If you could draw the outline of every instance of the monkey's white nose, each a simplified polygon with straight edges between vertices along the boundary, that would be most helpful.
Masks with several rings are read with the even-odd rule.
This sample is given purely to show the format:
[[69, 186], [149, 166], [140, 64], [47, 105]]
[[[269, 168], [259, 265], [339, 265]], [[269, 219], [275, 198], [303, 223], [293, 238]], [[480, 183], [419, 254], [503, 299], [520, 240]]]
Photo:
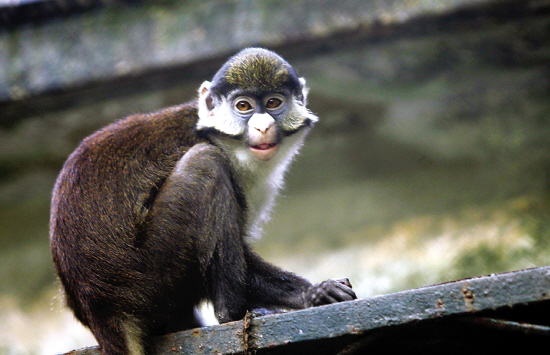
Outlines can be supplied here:
[[272, 116], [267, 113], [263, 113], [261, 114], [254, 114], [250, 119], [248, 123], [249, 127], [263, 134], [265, 134], [275, 123], [275, 121]]

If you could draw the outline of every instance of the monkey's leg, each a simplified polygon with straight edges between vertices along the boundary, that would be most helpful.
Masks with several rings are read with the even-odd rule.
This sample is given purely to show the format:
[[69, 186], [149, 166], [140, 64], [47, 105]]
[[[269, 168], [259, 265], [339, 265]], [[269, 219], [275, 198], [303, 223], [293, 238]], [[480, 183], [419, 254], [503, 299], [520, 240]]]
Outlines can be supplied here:
[[100, 351], [102, 355], [142, 355], [145, 353], [143, 345], [144, 341], [144, 332], [133, 317], [121, 314], [116, 309], [112, 309], [111, 305], [105, 304], [103, 306], [95, 305], [87, 305], [88, 310], [92, 312], [94, 316], [90, 320], [88, 326], [96, 338], [100, 346]]
[[246, 311], [245, 292], [246, 281], [242, 231], [244, 214], [243, 202], [239, 202], [237, 193], [233, 185], [230, 167], [228, 160], [217, 147], [205, 144], [198, 144], [185, 153], [167, 179], [156, 197], [148, 217], [145, 246], [150, 245], [154, 250], [160, 243], [169, 244], [170, 248], [166, 253], [172, 253], [177, 262], [170, 267], [172, 273], [177, 272], [182, 274], [171, 276], [171, 283], [177, 283], [174, 287], [187, 294], [182, 301], [195, 302], [187, 306], [193, 307], [201, 299], [207, 298], [213, 302], [217, 317], [221, 323], [243, 317]]

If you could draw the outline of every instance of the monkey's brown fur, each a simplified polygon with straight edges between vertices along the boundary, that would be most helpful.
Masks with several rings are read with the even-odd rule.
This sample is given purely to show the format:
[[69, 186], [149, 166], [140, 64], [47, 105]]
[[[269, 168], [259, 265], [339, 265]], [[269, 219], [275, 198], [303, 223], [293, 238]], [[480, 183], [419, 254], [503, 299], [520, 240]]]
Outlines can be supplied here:
[[[193, 309], [202, 300], [211, 300], [220, 323], [242, 318], [248, 310], [282, 308], [296, 309], [356, 298], [348, 282], [329, 280], [315, 286], [295, 274], [268, 264], [253, 252], [245, 241], [249, 205], [229, 151], [213, 141], [212, 137], [224, 136], [214, 127], [197, 131], [197, 102], [193, 102], [145, 115], [134, 115], [107, 126], [84, 140], [64, 164], [53, 192], [50, 229], [52, 255], [70, 307], [78, 319], [91, 330], [98, 341], [103, 355], [144, 353], [151, 350], [149, 340], [151, 336], [198, 326]], [[284, 60], [266, 50], [249, 50], [246, 55], [250, 58], [271, 55], [276, 61], [257, 61], [255, 65], [271, 66]], [[288, 76], [295, 83], [294, 92], [301, 85], [297, 78]], [[229, 139], [246, 142], [246, 137], [230, 137]], [[304, 118], [302, 129], [308, 129], [308, 119]], [[267, 85], [251, 82], [253, 88]], [[297, 134], [299, 127], [286, 135]], [[285, 110], [278, 117], [285, 120]], [[269, 67], [261, 70], [269, 74]]]
[[[99, 131], [84, 141], [66, 162], [60, 175], [52, 198], [51, 248], [55, 264], [67, 294], [68, 305], [73, 309], [77, 318], [94, 332], [109, 334], [123, 342], [125, 338], [117, 319], [120, 315], [120, 309], [125, 309], [128, 317], [156, 317], [150, 325], [167, 323], [163, 319], [175, 319], [185, 323], [192, 319], [192, 307], [202, 295], [200, 291], [202, 282], [197, 269], [199, 263], [196, 243], [183, 234], [166, 242], [161, 235], [146, 232], [156, 226], [147, 226], [146, 218], [151, 219], [155, 210], [148, 211], [162, 190], [167, 190], [166, 180], [184, 153], [191, 147], [204, 140], [193, 134], [196, 121], [196, 105], [192, 103], [164, 110], [153, 114], [131, 116]], [[191, 292], [183, 287], [168, 290], [173, 284], [171, 270], [180, 268], [179, 274], [188, 281], [181, 283], [196, 289]], [[164, 218], [156, 228], [180, 228], [186, 226], [185, 221], [180, 221], [181, 216], [174, 216], [173, 220]], [[172, 305], [184, 303], [181, 317], [173, 317]], [[198, 180], [206, 183], [213, 178], [204, 170]], [[202, 199], [201, 203], [208, 203], [211, 196], [194, 194], [193, 198]], [[169, 321], [162, 329], [150, 329], [152, 333], [168, 331], [171, 326]], [[89, 313], [104, 315], [100, 325]], [[200, 202], [187, 201], [191, 211], [199, 206]], [[173, 324], [174, 329], [189, 327], [195, 324]], [[192, 186], [189, 190], [204, 188], [204, 186]], [[94, 309], [80, 308], [81, 304]], [[210, 159], [198, 155], [196, 159]], [[179, 197], [169, 195], [163, 199]], [[188, 228], [200, 228], [190, 224]], [[119, 344], [121, 350], [126, 344]], [[160, 261], [157, 255], [163, 255]], [[221, 155], [218, 160], [223, 163]]]

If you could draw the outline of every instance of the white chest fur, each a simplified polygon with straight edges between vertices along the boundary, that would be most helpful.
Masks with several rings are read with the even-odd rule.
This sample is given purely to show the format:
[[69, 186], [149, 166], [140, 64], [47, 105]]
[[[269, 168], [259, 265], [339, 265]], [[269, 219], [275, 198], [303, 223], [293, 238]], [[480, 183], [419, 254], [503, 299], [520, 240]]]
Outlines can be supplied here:
[[219, 138], [217, 141], [231, 157], [233, 168], [244, 190], [247, 205], [246, 236], [250, 238], [257, 238], [261, 236], [263, 226], [269, 219], [277, 196], [284, 183], [284, 175], [293, 158], [298, 152], [309, 130], [305, 126], [302, 130], [284, 139], [276, 156], [268, 161], [262, 161], [255, 158], [241, 141], [228, 138]]

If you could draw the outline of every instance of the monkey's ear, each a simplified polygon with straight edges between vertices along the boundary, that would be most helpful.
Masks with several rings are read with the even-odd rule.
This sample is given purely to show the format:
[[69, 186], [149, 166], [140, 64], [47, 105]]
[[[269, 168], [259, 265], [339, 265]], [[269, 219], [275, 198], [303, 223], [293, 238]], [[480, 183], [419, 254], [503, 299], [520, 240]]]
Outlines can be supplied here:
[[304, 105], [304, 107], [307, 103], [307, 97], [309, 92], [309, 88], [306, 85], [306, 80], [303, 78], [299, 78], [299, 81], [301, 85], [302, 101]]
[[204, 81], [201, 85], [199, 89], [199, 93], [200, 97], [204, 96], [208, 94], [212, 83], [208, 81]]
[[208, 109], [210, 112], [213, 108], [213, 102], [212, 98], [210, 94], [210, 88], [212, 84], [212, 83], [208, 81], [204, 81], [201, 85], [199, 89], [199, 108], [203, 107], [204, 108]]

